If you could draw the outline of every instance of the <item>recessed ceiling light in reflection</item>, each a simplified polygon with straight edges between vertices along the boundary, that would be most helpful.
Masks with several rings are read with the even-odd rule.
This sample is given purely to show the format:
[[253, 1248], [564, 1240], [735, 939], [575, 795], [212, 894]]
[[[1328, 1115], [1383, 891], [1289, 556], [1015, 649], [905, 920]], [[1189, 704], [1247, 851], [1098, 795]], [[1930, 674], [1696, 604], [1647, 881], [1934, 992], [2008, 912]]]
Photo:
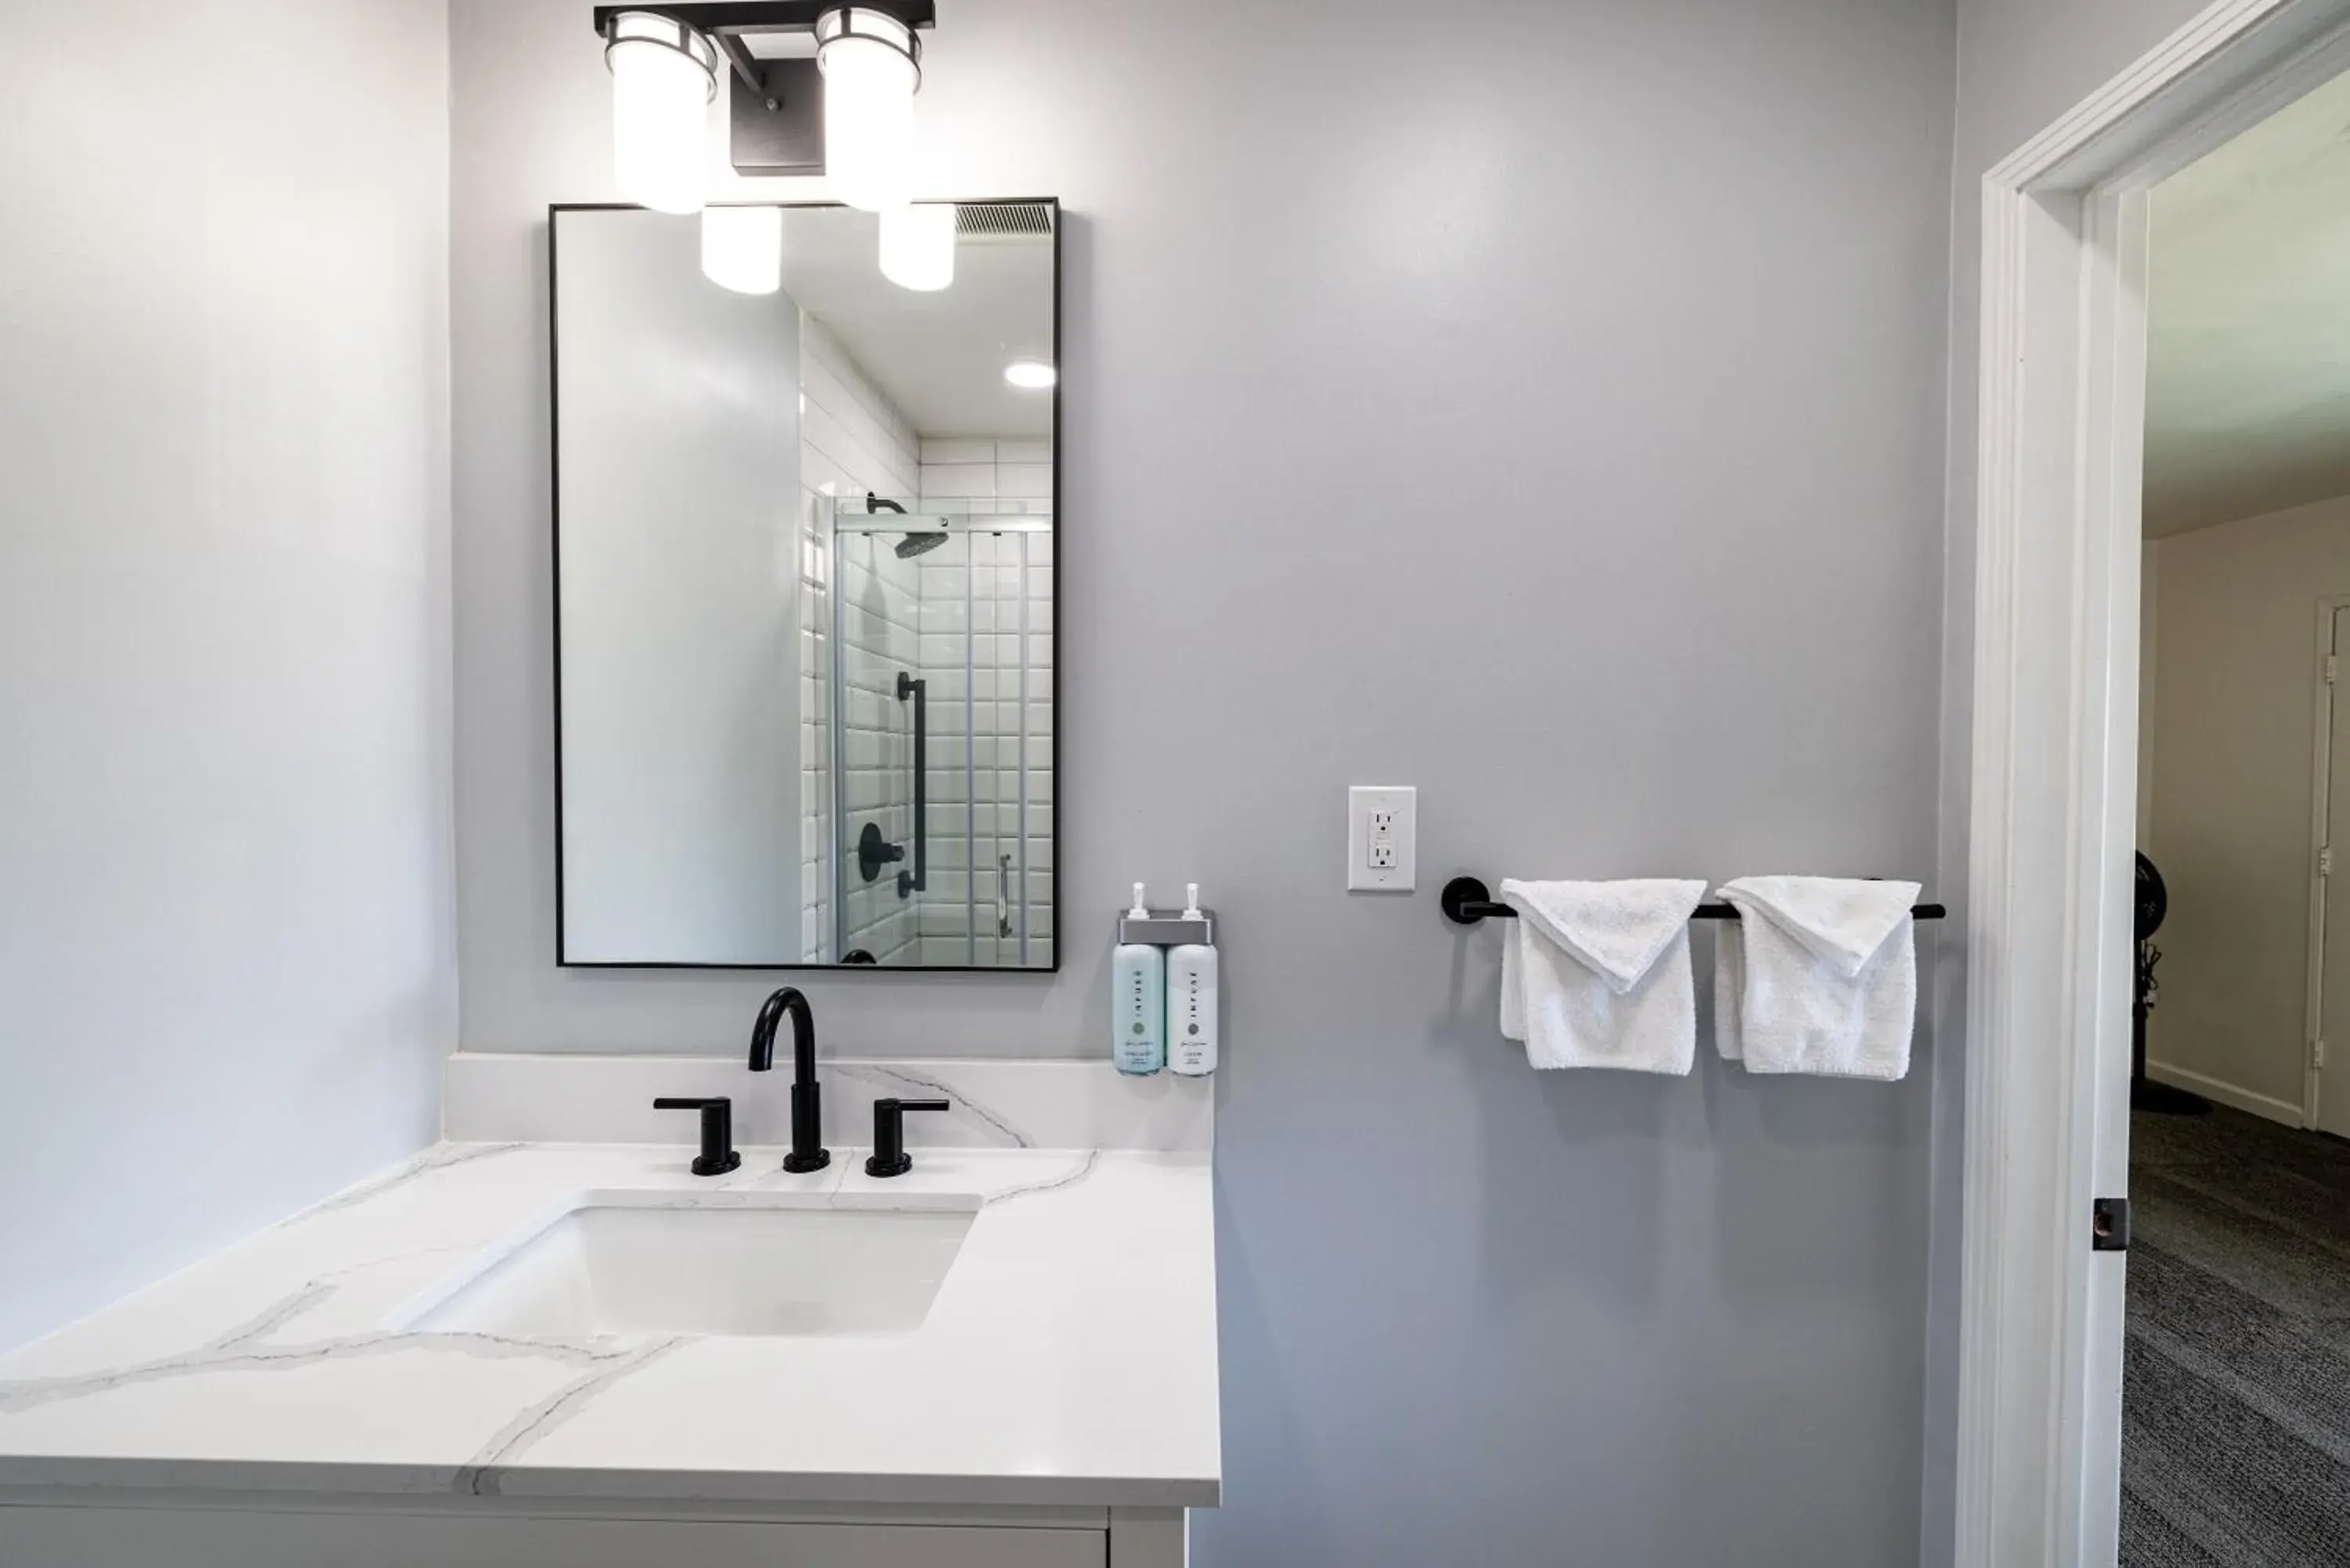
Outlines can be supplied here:
[[1004, 379], [1012, 386], [1025, 389], [1042, 389], [1053, 388], [1057, 382], [1057, 369], [1051, 365], [1031, 360], [1020, 360], [1009, 364], [1004, 369]]

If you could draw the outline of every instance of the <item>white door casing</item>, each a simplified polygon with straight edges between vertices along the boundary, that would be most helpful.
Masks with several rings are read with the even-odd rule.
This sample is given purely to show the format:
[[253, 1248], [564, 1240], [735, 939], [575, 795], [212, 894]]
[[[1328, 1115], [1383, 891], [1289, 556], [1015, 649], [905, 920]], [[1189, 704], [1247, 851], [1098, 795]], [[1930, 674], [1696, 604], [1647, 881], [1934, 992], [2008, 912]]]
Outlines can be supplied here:
[[1957, 1545], [1960, 1568], [2105, 1568], [2117, 1554], [2123, 1255], [2090, 1251], [2091, 1199], [2125, 1192], [2136, 766], [2140, 463], [2143, 431], [2147, 189], [2342, 67], [2350, 0], [2221, 0], [1988, 173], [1983, 184], [1978, 563], [1970, 836]]

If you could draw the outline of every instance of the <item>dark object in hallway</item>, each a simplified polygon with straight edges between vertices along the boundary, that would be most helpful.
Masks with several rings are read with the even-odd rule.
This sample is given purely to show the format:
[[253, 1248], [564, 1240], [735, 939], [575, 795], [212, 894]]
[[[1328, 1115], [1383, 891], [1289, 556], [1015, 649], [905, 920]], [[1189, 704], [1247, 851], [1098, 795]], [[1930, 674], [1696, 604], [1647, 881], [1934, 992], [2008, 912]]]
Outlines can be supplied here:
[[2301, 1568], [2350, 1563], [2350, 1144], [2219, 1107], [2207, 1118], [2132, 1117], [2133, 1241], [2127, 1266], [2121, 1549], [2122, 1568]]
[[2142, 850], [2136, 854], [2134, 933], [2136, 939], [2135, 989], [2133, 1010], [2133, 1066], [2130, 1088], [2132, 1111], [2167, 1115], [2207, 1115], [2212, 1108], [2211, 1102], [2189, 1091], [2150, 1080], [2147, 1074], [2147, 1022], [2158, 984], [2153, 974], [2162, 954], [2149, 940], [2167, 915], [2167, 888], [2157, 867]]

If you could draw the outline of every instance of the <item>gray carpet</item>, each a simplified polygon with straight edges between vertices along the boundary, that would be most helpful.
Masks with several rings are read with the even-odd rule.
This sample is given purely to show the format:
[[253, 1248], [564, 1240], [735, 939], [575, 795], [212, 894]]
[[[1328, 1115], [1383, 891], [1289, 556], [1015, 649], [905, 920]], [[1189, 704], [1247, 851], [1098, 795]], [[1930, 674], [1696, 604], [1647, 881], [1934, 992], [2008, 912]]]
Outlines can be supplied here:
[[2133, 1231], [2127, 1288], [2120, 1563], [2126, 1568], [2334, 1568], [2350, 1563], [2350, 1144], [2220, 1108], [2205, 1118], [2133, 1116], [2131, 1162]]

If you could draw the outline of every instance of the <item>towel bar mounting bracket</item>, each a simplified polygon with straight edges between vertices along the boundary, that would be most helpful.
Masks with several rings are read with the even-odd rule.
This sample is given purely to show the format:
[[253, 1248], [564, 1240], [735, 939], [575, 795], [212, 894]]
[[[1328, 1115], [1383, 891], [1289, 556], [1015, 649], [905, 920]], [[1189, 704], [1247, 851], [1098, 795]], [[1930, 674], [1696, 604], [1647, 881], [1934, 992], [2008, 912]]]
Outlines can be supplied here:
[[1445, 884], [1440, 895], [1440, 906], [1445, 918], [1456, 925], [1473, 925], [1490, 916], [1513, 918], [1516, 911], [1493, 901], [1488, 886], [1477, 877], [1464, 875], [1453, 877]]

